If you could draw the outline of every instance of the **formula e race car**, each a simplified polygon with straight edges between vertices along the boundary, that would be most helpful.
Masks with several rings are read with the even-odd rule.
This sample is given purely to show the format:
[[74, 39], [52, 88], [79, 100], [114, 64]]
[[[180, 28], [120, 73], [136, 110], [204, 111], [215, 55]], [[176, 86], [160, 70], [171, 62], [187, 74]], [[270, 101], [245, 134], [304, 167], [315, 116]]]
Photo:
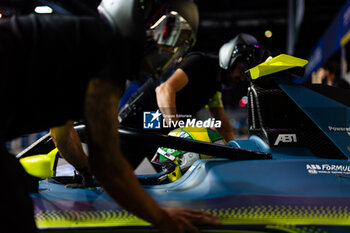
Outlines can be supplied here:
[[[247, 74], [251, 81], [251, 85], [248, 91], [248, 105], [249, 139], [229, 141], [227, 145], [196, 141], [183, 138], [127, 129], [119, 129], [123, 141], [131, 141], [137, 144], [148, 144], [216, 156], [209, 159], [199, 159], [176, 181], [165, 184], [158, 184], [159, 177], [164, 175], [164, 171], [153, 175], [143, 175], [138, 177], [144, 188], [160, 205], [202, 209], [219, 217], [223, 224], [219, 226], [200, 226], [201, 232], [294, 232], [298, 233], [335, 232], [350, 232], [350, 226], [350, 116], [350, 92], [339, 88], [317, 85], [296, 85], [291, 80], [301, 75], [307, 61], [282, 54], [267, 61], [249, 70]], [[58, 232], [68, 230], [75, 232], [158, 232], [153, 226], [122, 209], [99, 187], [83, 189], [64, 188], [70, 177], [55, 176], [58, 154], [49, 136], [45, 136], [17, 156], [29, 174], [41, 177], [37, 192], [32, 193], [37, 226], [41, 232]], [[84, 126], [76, 126], [79, 132], [83, 131]]]

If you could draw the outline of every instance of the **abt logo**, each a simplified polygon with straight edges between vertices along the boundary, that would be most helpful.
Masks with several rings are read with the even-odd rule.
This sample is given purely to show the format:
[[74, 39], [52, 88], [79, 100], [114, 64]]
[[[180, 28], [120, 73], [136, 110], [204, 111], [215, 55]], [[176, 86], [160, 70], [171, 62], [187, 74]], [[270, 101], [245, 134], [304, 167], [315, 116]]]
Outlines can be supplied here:
[[297, 139], [296, 134], [279, 134], [274, 144], [275, 146], [279, 144], [281, 142], [286, 143], [290, 143], [297, 142]]

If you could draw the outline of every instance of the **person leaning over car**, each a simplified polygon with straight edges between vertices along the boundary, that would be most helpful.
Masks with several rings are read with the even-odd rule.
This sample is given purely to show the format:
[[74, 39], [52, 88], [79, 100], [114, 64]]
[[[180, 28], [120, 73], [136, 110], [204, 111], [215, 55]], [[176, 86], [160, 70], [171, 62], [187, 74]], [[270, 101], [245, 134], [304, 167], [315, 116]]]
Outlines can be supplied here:
[[25, 182], [25, 172], [14, 156], [9, 153], [5, 147], [5, 142], [21, 135], [49, 128], [57, 127], [58, 131], [57, 138], [65, 137], [72, 129], [70, 121], [83, 118], [86, 122], [89, 151], [89, 169], [109, 195], [123, 208], [166, 232], [200, 232], [193, 224], [219, 224], [218, 219], [202, 211], [161, 207], [145, 192], [135, 176], [129, 164], [121, 152], [116, 117], [122, 87], [133, 71], [137, 69], [140, 47], [139, 39], [143, 33], [133, 32], [130, 37], [113, 27], [117, 9], [110, 6], [118, 7], [123, 6], [123, 10], [127, 9], [134, 14], [140, 11], [140, 15], [132, 15], [128, 20], [122, 22], [122, 26], [128, 26], [134, 30], [143, 27], [142, 9], [137, 0], [103, 0], [99, 8], [104, 19], [93, 17], [34, 15], [15, 17], [0, 20], [1, 81], [0, 90], [0, 105], [2, 109], [0, 133], [0, 174], [4, 177], [2, 185], [6, 188], [6, 192], [1, 192], [0, 199], [5, 200], [1, 206], [3, 214], [0, 220], [1, 227], [9, 232], [36, 232], [33, 214], [33, 208]]
[[245, 71], [262, 61], [263, 55], [263, 51], [260, 44], [252, 35], [241, 33], [222, 46], [219, 53], [219, 58], [200, 52], [194, 52], [189, 54], [170, 78], [161, 84], [156, 89], [156, 96], [157, 104], [167, 122], [179, 120], [178, 115], [194, 115], [206, 104], [213, 118], [221, 121], [221, 127], [217, 129], [226, 141], [234, 140], [234, 134], [233, 129], [225, 112], [221, 98], [221, 88], [222, 84], [229, 86], [235, 86], [242, 82], [246, 81]]

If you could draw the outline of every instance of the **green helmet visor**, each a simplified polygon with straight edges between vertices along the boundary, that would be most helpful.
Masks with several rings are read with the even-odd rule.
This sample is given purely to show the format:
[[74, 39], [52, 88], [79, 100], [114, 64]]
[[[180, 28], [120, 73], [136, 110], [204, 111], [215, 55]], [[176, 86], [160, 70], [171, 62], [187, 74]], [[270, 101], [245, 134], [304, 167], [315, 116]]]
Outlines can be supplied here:
[[[179, 179], [192, 165], [195, 161], [202, 159], [208, 159], [213, 157], [206, 155], [188, 151], [178, 150], [173, 149], [169, 148], [160, 147], [155, 154], [151, 161], [151, 163], [161, 166], [164, 174], [160, 179], [162, 181], [168, 178], [168, 181], [173, 182]], [[169, 135], [182, 138], [201, 141], [216, 143], [221, 144], [225, 144], [225, 143], [221, 135], [217, 132], [209, 128], [199, 127], [187, 127], [183, 128], [178, 128], [170, 132]]]

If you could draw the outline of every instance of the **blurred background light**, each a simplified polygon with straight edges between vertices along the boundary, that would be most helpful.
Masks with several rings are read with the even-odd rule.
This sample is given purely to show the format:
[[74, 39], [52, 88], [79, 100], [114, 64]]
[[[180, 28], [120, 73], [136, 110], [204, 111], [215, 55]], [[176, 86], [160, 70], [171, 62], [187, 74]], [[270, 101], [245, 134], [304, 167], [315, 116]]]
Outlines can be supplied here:
[[268, 30], [266, 30], [264, 34], [266, 38], [271, 38], [272, 36], [272, 31]]

